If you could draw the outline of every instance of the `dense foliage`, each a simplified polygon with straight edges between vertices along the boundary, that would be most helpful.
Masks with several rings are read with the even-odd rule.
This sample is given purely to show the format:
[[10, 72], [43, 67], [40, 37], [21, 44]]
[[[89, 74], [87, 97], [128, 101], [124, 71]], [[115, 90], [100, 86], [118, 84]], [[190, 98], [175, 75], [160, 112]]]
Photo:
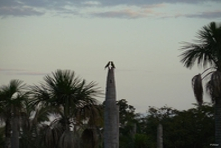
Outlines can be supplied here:
[[[84, 141], [92, 141], [96, 147], [100, 141], [100, 139], [95, 137], [101, 133], [97, 130], [102, 125], [97, 122], [102, 120], [102, 107], [96, 99], [101, 93], [95, 82], [86, 83], [86, 81], [76, 77], [74, 71], [62, 70], [58, 70], [51, 74], [44, 77], [44, 82], [38, 85], [30, 86], [26, 86], [21, 80], [13, 80], [7, 85], [0, 86], [0, 121], [2, 122], [4, 132], [0, 132], [1, 136], [0, 141], [2, 146], [6, 148], [71, 148], [84, 147]], [[92, 131], [94, 137], [86, 137], [82, 138], [82, 136], [85, 131]]]
[[153, 107], [149, 108], [148, 114], [146, 117], [146, 127], [143, 129], [146, 134], [150, 136], [151, 140], [155, 142], [150, 144], [150, 147], [156, 147], [156, 143], [155, 143], [157, 137], [156, 132], [157, 126], [160, 122], [163, 127], [163, 142], [164, 148], [171, 148], [175, 147], [184, 148], [189, 147], [204, 148], [209, 147], [210, 143], [214, 143], [214, 122], [213, 109], [211, 106], [205, 105], [206, 106], [192, 108], [188, 110], [180, 111], [168, 107], [164, 107], [157, 109]]
[[[16, 133], [18, 134], [20, 148], [63, 148], [67, 147], [92, 148], [102, 148], [103, 134], [102, 136], [103, 122], [103, 106], [97, 102], [95, 98], [100, 93], [93, 83], [86, 84], [84, 80], [82, 82], [79, 78], [73, 79], [73, 73], [66, 71], [56, 71], [52, 76], [48, 75], [45, 78], [46, 82], [34, 86], [28, 87], [18, 80], [12, 80], [9, 85], [0, 87], [0, 119], [2, 126], [0, 129], [0, 148], [7, 147], [6, 139], [10, 138], [16, 140]], [[134, 107], [128, 103], [124, 98], [116, 102], [119, 107], [119, 126], [120, 138], [119, 148], [155, 148], [157, 145], [157, 128], [160, 123], [163, 127], [163, 144], [164, 148], [187, 148], [185, 147], [205, 148], [210, 147], [210, 144], [214, 143], [214, 107], [210, 104], [204, 104], [201, 106], [195, 106], [191, 109], [180, 111], [176, 109], [166, 106], [160, 108], [150, 107], [145, 114], [137, 113]], [[11, 135], [6, 135], [12, 131], [18, 131]], [[10, 124], [8, 126], [8, 120], [11, 120]], [[16, 125], [17, 129], [12, 128]]]
[[192, 68], [195, 64], [206, 69], [200, 74], [195, 75], [192, 79], [193, 92], [197, 101], [200, 106], [203, 102], [203, 80], [206, 82], [205, 87], [211, 98], [211, 100], [214, 104], [215, 114], [214, 116], [215, 120], [215, 143], [221, 147], [221, 91], [221, 23], [212, 22], [207, 25], [203, 26], [202, 29], [197, 32], [197, 36], [193, 43], [185, 42], [183, 47], [180, 49], [183, 51], [181, 55], [181, 61], [184, 65], [184, 66], [188, 68]]
[[147, 115], [135, 113], [135, 108], [132, 106], [127, 104], [127, 101], [123, 99], [117, 102], [120, 107], [120, 148], [155, 148], [157, 145], [157, 126], [161, 123], [163, 127], [163, 148], [184, 148], [188, 147], [205, 148], [210, 147], [210, 144], [214, 143], [214, 109], [211, 104], [205, 104], [200, 107], [196, 106], [190, 109], [181, 111], [166, 106], [159, 108], [153, 107], [149, 107], [149, 108], [146, 114]]

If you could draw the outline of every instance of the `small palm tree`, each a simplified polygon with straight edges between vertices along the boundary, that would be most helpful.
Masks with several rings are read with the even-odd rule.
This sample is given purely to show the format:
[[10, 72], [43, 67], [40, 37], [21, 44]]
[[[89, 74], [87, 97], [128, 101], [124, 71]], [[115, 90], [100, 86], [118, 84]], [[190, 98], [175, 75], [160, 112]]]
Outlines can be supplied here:
[[44, 147], [44, 144], [40, 141], [43, 141], [45, 134], [45, 133], [40, 130], [45, 130], [43, 127], [47, 125], [48, 122], [50, 122], [50, 117], [52, 112], [50, 109], [50, 107], [43, 107], [33, 108], [33, 107], [29, 105], [29, 99], [25, 100], [23, 111], [21, 112], [20, 121], [20, 126], [21, 130], [20, 137], [20, 144], [19, 148], [31, 148], [35, 147], [40, 148]]
[[4, 85], [0, 87], [0, 120], [4, 122], [5, 122], [5, 148], [18, 148], [19, 146], [19, 130], [20, 132], [19, 123], [19, 118], [21, 111], [23, 108], [23, 102], [26, 98], [26, 94], [24, 92], [25, 84], [23, 84], [23, 82], [19, 80], [11, 80], [9, 84], [10, 85]]
[[[44, 82], [39, 86], [33, 86], [30, 94], [32, 99], [30, 102], [32, 106], [45, 106], [52, 107], [55, 114], [59, 116], [61, 122], [56, 122], [61, 124], [64, 129], [60, 139], [60, 145], [67, 146], [71, 143], [63, 143], [68, 141], [76, 144], [73, 140], [71, 142], [68, 136], [72, 135], [72, 137], [76, 136], [77, 129], [81, 125], [86, 121], [93, 115], [93, 111], [98, 103], [95, 97], [100, 96], [100, 90], [96, 86], [97, 84], [93, 82], [86, 84], [86, 81], [76, 77], [74, 72], [67, 70], [61, 71], [63, 70], [58, 70], [52, 74], [52, 76], [47, 74], [44, 78]], [[58, 127], [57, 125], [52, 127]], [[72, 126], [74, 132], [72, 132]], [[60, 129], [56, 131], [61, 131]]]
[[[192, 82], [192, 84], [194, 92], [196, 99], [200, 106], [203, 102], [203, 91], [202, 80], [206, 77], [210, 77], [210, 78], [206, 85], [207, 90], [211, 96], [212, 102], [214, 103], [215, 111], [215, 141], [221, 148], [221, 24], [218, 24], [214, 22], [212, 22], [208, 25], [203, 27], [198, 33], [196, 43], [191, 43], [185, 42], [183, 48], [182, 47], [183, 52], [181, 55], [182, 58], [181, 61], [187, 68], [192, 68], [192, 67], [196, 62], [199, 66], [203, 66], [205, 69], [207, 66], [211, 66], [207, 69], [201, 74], [199, 74], [193, 77]], [[212, 71], [208, 72], [209, 68]]]

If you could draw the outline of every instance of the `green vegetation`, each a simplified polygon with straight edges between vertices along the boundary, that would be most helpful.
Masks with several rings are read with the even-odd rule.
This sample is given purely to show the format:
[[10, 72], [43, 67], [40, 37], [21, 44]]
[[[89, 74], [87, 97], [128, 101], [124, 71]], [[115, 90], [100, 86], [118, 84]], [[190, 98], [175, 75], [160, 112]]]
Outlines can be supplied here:
[[[30, 86], [26, 86], [21, 80], [12, 80], [7, 87], [4, 85], [0, 87], [0, 119], [4, 126], [4, 132], [0, 132], [1, 136], [0, 141], [5, 148], [56, 148], [75, 148], [84, 146], [84, 141], [92, 141], [92, 145], [97, 146], [100, 141], [96, 136], [100, 134], [99, 128], [102, 126], [102, 107], [95, 98], [101, 95], [100, 91], [95, 82], [86, 83], [86, 81], [76, 77], [74, 72], [58, 70], [57, 71], [44, 77], [44, 82], [38, 85]], [[90, 131], [93, 133], [93, 137], [84, 136], [85, 131]]]
[[210, 143], [214, 143], [214, 110], [212, 104], [205, 104], [200, 107], [196, 106], [193, 108], [187, 110], [181, 111], [165, 106], [160, 108], [150, 107], [145, 115], [135, 113], [135, 108], [132, 106], [127, 104], [127, 100], [121, 100], [117, 102], [120, 106], [120, 117], [122, 117], [120, 121], [120, 148], [157, 148], [157, 127], [160, 122], [163, 127], [163, 148], [173, 148], [177, 147], [181, 148], [192, 147], [196, 147], [205, 148], [210, 147]]
[[[202, 74], [199, 74], [193, 77], [192, 82], [194, 93], [197, 101], [199, 105], [202, 105], [203, 101], [203, 88], [202, 81], [205, 77], [206, 78], [210, 79], [206, 82], [206, 88], [211, 97], [212, 102], [214, 103], [215, 113], [215, 144], [218, 144], [220, 148], [221, 146], [221, 24], [218, 24], [212, 21], [209, 25], [205, 26], [198, 32], [197, 37], [196, 43], [184, 43], [183, 49], [182, 47], [183, 52], [181, 55], [182, 58], [181, 61], [187, 68], [191, 68], [196, 62], [198, 66], [202, 67], [207, 68]], [[210, 70], [209, 72], [207, 71]]]
[[[55, 148], [72, 147], [95, 148], [102, 147], [103, 138], [102, 137], [103, 118], [102, 105], [99, 105], [91, 96], [100, 94], [99, 91], [95, 91], [94, 85], [85, 85], [83, 88], [81, 81], [76, 81], [80, 83], [72, 83], [73, 81], [67, 84], [75, 84], [71, 90], [69, 85], [64, 85], [66, 89], [58, 88], [64, 81], [60, 81], [54, 85], [58, 81], [53, 81], [52, 85], [46, 87], [48, 83], [37, 86], [33, 86], [31, 90], [16, 96], [16, 98], [11, 97], [11, 99], [3, 97], [5, 93], [4, 88], [10, 88], [5, 86], [1, 86], [1, 121], [5, 123], [4, 127], [0, 129], [0, 140], [2, 147], [7, 144], [7, 138], [16, 138], [15, 136], [7, 137], [7, 130], [6, 119], [12, 115], [12, 104], [18, 106], [20, 111], [17, 118], [20, 122], [18, 130], [19, 136], [19, 148]], [[181, 148], [190, 147], [208, 147], [214, 140], [214, 118], [213, 107], [208, 104], [195, 107], [186, 111], [181, 111], [165, 106], [161, 108], [149, 107], [146, 115], [135, 113], [135, 109], [132, 105], [128, 105], [126, 100], [122, 99], [117, 102], [119, 106], [120, 116], [120, 148], [155, 148], [157, 139], [157, 127], [160, 122], [164, 126], [163, 135], [164, 147], [177, 147]], [[82, 92], [82, 90], [74, 91], [79, 85], [81, 89], [86, 88], [83, 92], [88, 95], [83, 94], [77, 100], [73, 92]], [[10, 82], [10, 86], [15, 82], [19, 82], [21, 84], [21, 81], [15, 80]], [[64, 107], [67, 106], [70, 111], [66, 111], [66, 116]], [[4, 102], [9, 105], [6, 109], [3, 105]], [[66, 72], [58, 71], [61, 74], [67, 74]], [[51, 80], [52, 77], [46, 76], [46, 78]], [[66, 99], [71, 103], [65, 104]], [[24, 85], [17, 85], [21, 89]], [[56, 86], [52, 90], [50, 86]], [[61, 101], [57, 96], [61, 95]], [[16, 93], [20, 89], [15, 89]], [[54, 93], [57, 89], [58, 93]], [[84, 96], [84, 100], [80, 98]], [[7, 116], [3, 115], [7, 112]], [[67, 93], [71, 96], [66, 96]], [[49, 117], [52, 120], [49, 122]]]
[[[0, 148], [49, 148], [102, 148], [103, 146], [103, 105], [98, 103], [96, 98], [102, 94], [94, 82], [89, 83], [76, 77], [74, 72], [58, 70], [56, 72], [44, 77], [44, 82], [38, 85], [30, 86], [25, 85], [21, 80], [13, 80], [7, 85], [0, 86], [0, 117], [2, 125], [0, 129]], [[157, 144], [157, 127], [160, 122], [163, 127], [163, 141], [164, 147], [177, 147], [181, 148], [188, 147], [208, 147], [214, 140], [214, 119], [213, 106], [206, 104], [184, 111], [180, 111], [166, 106], [160, 108], [150, 107], [145, 115], [141, 114], [135, 112], [135, 108], [127, 103], [126, 99], [122, 99], [116, 102], [119, 107], [119, 114], [120, 148], [155, 148]]]
[[[42, 84], [39, 86], [35, 86], [30, 90], [25, 93], [21, 92], [23, 99], [17, 95], [16, 98], [6, 99], [2, 97], [3, 91], [6, 86], [1, 86], [1, 105], [5, 100], [9, 101], [8, 105], [12, 106], [12, 102], [18, 105], [23, 104], [18, 115], [19, 125], [19, 148], [62, 148], [69, 147], [92, 148], [102, 148], [103, 109], [102, 105], [96, 104], [92, 98], [87, 95], [81, 95], [84, 96], [88, 96], [91, 100], [85, 103], [82, 99], [73, 98], [74, 104], [69, 103], [69, 109], [68, 114], [64, 115], [65, 100], [67, 96], [59, 91], [61, 96], [62, 100], [57, 99], [57, 95], [53, 96], [55, 90], [61, 90], [61, 88], [55, 89], [45, 88], [46, 84]], [[135, 108], [131, 105], [129, 105], [125, 99], [117, 101], [120, 113], [120, 148], [155, 148], [157, 144], [157, 127], [160, 122], [163, 127], [163, 144], [165, 148], [173, 148], [177, 147], [181, 148], [192, 147], [208, 148], [210, 144], [214, 142], [214, 112], [212, 104], [205, 104], [201, 106], [196, 106], [188, 110], [181, 111], [165, 106], [160, 108], [150, 107], [145, 115], [141, 114], [135, 112]], [[1, 121], [6, 124], [0, 129], [0, 144], [2, 148], [6, 143], [7, 138], [16, 138], [12, 136], [10, 137], [6, 137], [7, 132], [6, 119], [4, 115], [7, 110], [9, 115], [11, 110], [11, 116], [13, 110], [1, 106]], [[84, 92], [91, 90], [91, 89], [95, 87], [90, 85]], [[93, 89], [93, 93], [100, 94], [97, 89]], [[73, 95], [71, 89], [65, 91]], [[63, 71], [58, 71], [62, 74], [68, 74]], [[21, 89], [26, 85], [18, 85]], [[20, 80], [13, 81], [22, 84]], [[10, 82], [10, 86], [15, 83]], [[77, 104], [80, 99], [81, 103]], [[53, 95], [49, 93], [53, 91]], [[44, 77], [49, 79], [49, 76]], [[65, 85], [65, 88], [70, 88]], [[74, 83], [83, 85], [78, 81], [80, 83]], [[78, 86], [75, 84], [74, 88]], [[55, 85], [60, 85], [61, 83]]]

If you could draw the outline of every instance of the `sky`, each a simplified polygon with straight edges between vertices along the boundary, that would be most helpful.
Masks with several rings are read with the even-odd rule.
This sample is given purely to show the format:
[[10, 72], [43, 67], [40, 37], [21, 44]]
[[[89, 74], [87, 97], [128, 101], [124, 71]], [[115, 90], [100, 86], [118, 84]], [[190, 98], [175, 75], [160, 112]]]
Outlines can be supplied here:
[[[161, 107], [165, 105], [181, 110], [185, 110], [194, 107], [192, 103], [196, 103], [192, 90], [191, 81], [193, 76], [203, 71], [203, 69], [196, 66], [191, 69], [186, 69], [180, 61], [182, 42], [194, 42], [198, 30], [212, 22], [221, 22], [221, 0], [110, 0], [112, 1], [103, 0], [92, 1], [84, 0], [0, 0], [0, 85], [7, 85], [13, 79], [18, 79], [23, 81], [29, 85], [37, 85], [42, 82], [45, 75], [50, 74], [58, 69], [75, 71], [76, 75], [83, 79], [86, 79], [88, 83], [92, 81], [96, 82], [102, 91], [105, 92], [107, 71], [104, 68], [108, 61], [113, 61], [116, 67], [115, 72], [115, 77], [117, 93], [117, 100], [126, 99], [128, 103], [136, 108], [136, 112], [145, 113], [149, 106]], [[204, 102], [210, 102], [209, 96], [205, 95]], [[100, 102], [104, 102], [104, 97], [97, 98]]]

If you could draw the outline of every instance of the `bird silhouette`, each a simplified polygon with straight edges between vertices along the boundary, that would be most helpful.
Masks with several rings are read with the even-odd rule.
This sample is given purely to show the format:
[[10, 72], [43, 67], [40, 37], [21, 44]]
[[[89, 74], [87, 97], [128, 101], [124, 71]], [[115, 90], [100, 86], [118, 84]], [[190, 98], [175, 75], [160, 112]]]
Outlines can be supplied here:
[[111, 62], [110, 61], [106, 64], [105, 69], [108, 68]]
[[114, 61], [110, 61], [106, 64], [105, 69], [107, 68], [111, 68], [109, 69], [114, 68], [115, 68], [115, 66], [113, 62]]
[[115, 66], [112, 60], [110, 63], [112, 68], [115, 68]]

